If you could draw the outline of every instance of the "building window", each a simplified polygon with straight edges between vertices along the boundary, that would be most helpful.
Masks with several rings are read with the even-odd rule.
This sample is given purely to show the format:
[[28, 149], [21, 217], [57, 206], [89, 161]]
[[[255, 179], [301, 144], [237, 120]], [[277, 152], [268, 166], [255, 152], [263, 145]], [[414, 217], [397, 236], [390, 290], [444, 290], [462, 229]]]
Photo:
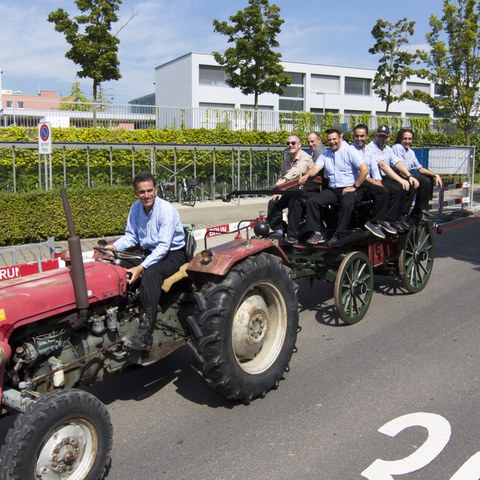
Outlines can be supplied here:
[[414, 82], [407, 82], [406, 87], [407, 91], [419, 90], [423, 92], [430, 93], [430, 84], [426, 83]]
[[313, 74], [311, 76], [311, 91], [317, 93], [325, 93], [340, 94], [340, 76], [319, 75]]
[[22, 109], [23, 107], [24, 109], [24, 102], [22, 101], [18, 101], [18, 108]]
[[12, 108], [12, 101], [10, 100], [9, 99], [6, 103], [6, 107], [8, 108]]
[[324, 113], [323, 107], [322, 109], [318, 108], [312, 108], [311, 107], [310, 112], [316, 115], [319, 115], [325, 113], [339, 114], [340, 113], [339, 109], [330, 109], [326, 108]]
[[371, 111], [355, 110], [344, 110], [344, 114], [347, 115], [370, 115], [371, 113]]
[[279, 102], [279, 110], [282, 111], [302, 111], [303, 109], [303, 100], [284, 99], [280, 99]]
[[[263, 105], [258, 105], [258, 110], [271, 111], [275, 110], [273, 106]], [[254, 106], [255, 105], [247, 104], [241, 104], [240, 107], [240, 109], [249, 110], [253, 110]]]
[[232, 104], [220, 103], [200, 102], [198, 107], [205, 108], [210, 108], [229, 109], [234, 109], [236, 105]]
[[292, 78], [292, 83], [288, 86], [284, 87], [279, 102], [279, 110], [284, 111], [302, 111], [304, 107], [304, 74], [295, 72], [284, 72]]
[[371, 79], [349, 77], [345, 77], [345, 94], [350, 94], [359, 95], [370, 96], [371, 88]]
[[303, 86], [286, 86], [288, 87], [283, 87], [282, 97], [299, 98], [303, 98], [304, 96], [304, 90]]
[[402, 114], [397, 112], [388, 112], [388, 114], [384, 111], [377, 111], [376, 114], [378, 116], [385, 116], [400, 117], [402, 116]]
[[409, 118], [421, 117], [423, 118], [430, 117], [430, 115], [429, 114], [417, 113], [406, 113], [405, 116]]
[[437, 96], [445, 96], [447, 95], [445, 86], [441, 84], [435, 84], [434, 87], [434, 95]]
[[200, 65], [199, 68], [199, 85], [216, 86], [226, 86], [227, 75], [221, 67], [214, 66]]

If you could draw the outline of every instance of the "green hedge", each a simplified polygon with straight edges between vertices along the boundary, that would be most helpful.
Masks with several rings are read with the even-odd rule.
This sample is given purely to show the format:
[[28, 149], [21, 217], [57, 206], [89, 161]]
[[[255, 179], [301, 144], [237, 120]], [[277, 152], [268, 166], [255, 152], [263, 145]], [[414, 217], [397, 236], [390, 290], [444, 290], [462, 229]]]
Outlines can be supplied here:
[[[58, 240], [68, 238], [68, 233], [58, 188], [62, 186], [63, 181], [61, 152], [55, 152], [52, 157], [53, 166], [54, 192], [43, 192], [35, 183], [38, 179], [38, 154], [34, 151], [17, 149], [15, 159], [18, 176], [17, 183], [24, 192], [14, 194], [5, 191], [6, 185], [11, 184], [11, 150], [0, 149], [0, 245], [10, 245], [42, 241], [51, 236]], [[90, 153], [90, 172], [95, 188], [86, 189], [85, 151], [68, 151], [66, 157], [68, 171], [67, 180], [70, 201], [78, 236], [84, 238], [116, 235], [123, 232], [129, 207], [134, 199], [131, 184], [131, 151], [114, 151], [113, 159], [115, 174], [114, 182], [124, 186], [109, 187], [109, 150], [97, 150]], [[130, 131], [102, 129], [64, 129], [52, 128], [53, 142], [102, 143], [128, 143], [215, 144], [282, 145], [289, 133], [285, 131], [278, 132], [211, 130], [202, 129], [192, 130], [155, 129]], [[428, 132], [427, 123], [424, 119], [416, 124], [417, 135], [414, 146], [439, 145], [463, 145], [463, 136]], [[0, 141], [37, 141], [35, 129], [15, 127], [0, 128]], [[231, 177], [231, 154], [227, 152], [216, 152], [216, 181], [227, 180]], [[197, 177], [205, 182], [212, 173], [211, 156], [206, 155], [197, 162]], [[253, 171], [261, 176], [265, 171], [265, 153], [253, 152]], [[157, 163], [173, 168], [173, 156], [171, 152], [158, 151]], [[182, 151], [177, 160], [177, 169], [192, 161], [192, 153]], [[271, 171], [278, 170], [282, 157], [282, 151], [270, 159]], [[148, 155], [142, 160], [136, 160], [136, 170], [150, 168], [150, 159]], [[472, 137], [472, 145], [476, 145], [477, 165], [478, 172], [480, 149], [480, 134]], [[298, 133], [304, 139], [308, 130], [307, 120], [302, 124], [297, 118], [299, 127]], [[247, 179], [249, 171], [248, 159], [244, 159], [242, 174]], [[369, 120], [358, 117], [355, 121]], [[333, 116], [328, 121], [335, 122]], [[167, 176], [160, 173], [162, 178]]]
[[[4, 246], [44, 241], [49, 237], [53, 237], [57, 240], [63, 240], [68, 238], [68, 230], [59, 191], [40, 192], [19, 193], [15, 194], [0, 192], [0, 245]], [[81, 238], [89, 238], [116, 235], [124, 232], [129, 209], [135, 198], [132, 187], [122, 187], [114, 186], [91, 189], [76, 189], [68, 190], [68, 198], [77, 235]]]

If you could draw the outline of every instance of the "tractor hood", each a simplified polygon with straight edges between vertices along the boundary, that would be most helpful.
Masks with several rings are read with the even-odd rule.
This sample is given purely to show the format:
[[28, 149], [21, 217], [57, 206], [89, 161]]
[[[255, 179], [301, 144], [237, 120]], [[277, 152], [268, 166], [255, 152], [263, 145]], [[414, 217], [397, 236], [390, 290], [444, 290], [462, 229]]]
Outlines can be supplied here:
[[[13, 324], [16, 328], [21, 324], [29, 323], [77, 309], [75, 294], [70, 267], [62, 268], [21, 278], [0, 282], [0, 340], [11, 328]], [[115, 265], [99, 261], [84, 264], [88, 300], [90, 304], [116, 296], [120, 296], [125, 293], [127, 284], [125, 269]]]

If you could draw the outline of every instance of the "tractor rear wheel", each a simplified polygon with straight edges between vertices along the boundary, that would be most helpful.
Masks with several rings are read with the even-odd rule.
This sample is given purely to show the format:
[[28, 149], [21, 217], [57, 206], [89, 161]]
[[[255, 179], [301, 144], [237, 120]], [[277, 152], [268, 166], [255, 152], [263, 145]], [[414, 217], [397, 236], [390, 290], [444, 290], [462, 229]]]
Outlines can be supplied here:
[[0, 456], [1, 473], [0, 477], [11, 480], [81, 480], [90, 479], [95, 480], [103, 478], [106, 469], [109, 464], [113, 433], [109, 415], [104, 405], [94, 396], [81, 390], [59, 390], [46, 394], [30, 404], [24, 413], [18, 415], [3, 447]]
[[277, 386], [283, 375], [289, 368], [289, 362], [294, 351], [298, 327], [298, 306], [296, 293], [297, 285], [290, 279], [289, 270], [278, 257], [265, 253], [249, 257], [233, 267], [227, 276], [216, 282], [209, 282], [203, 286], [197, 297], [197, 304], [194, 314], [189, 321], [196, 323], [192, 331], [192, 343], [202, 364], [203, 376], [215, 390], [231, 400], [247, 402], [265, 395], [268, 390]]

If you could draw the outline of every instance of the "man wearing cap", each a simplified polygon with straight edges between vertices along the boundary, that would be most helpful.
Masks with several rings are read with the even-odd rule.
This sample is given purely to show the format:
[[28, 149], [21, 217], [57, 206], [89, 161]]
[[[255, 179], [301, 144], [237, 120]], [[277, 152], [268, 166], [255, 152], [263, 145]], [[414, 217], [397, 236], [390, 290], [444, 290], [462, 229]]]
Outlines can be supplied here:
[[[377, 128], [375, 139], [366, 146], [366, 153], [372, 161], [376, 162], [380, 170], [382, 177], [382, 183], [389, 192], [388, 203], [386, 215], [387, 220], [400, 234], [410, 227], [403, 217], [403, 205], [415, 194], [415, 190], [418, 186], [418, 182], [408, 171], [405, 165], [400, 158], [395, 155], [392, 149], [387, 143], [390, 138], [390, 129], [387, 125], [382, 125]], [[405, 178], [402, 178], [396, 171], [400, 172]]]
[[[324, 168], [328, 183], [328, 188], [318, 193], [310, 193], [307, 198], [306, 205], [306, 228], [311, 233], [306, 242], [312, 244], [326, 243], [322, 233], [321, 208], [333, 204], [339, 205], [337, 228], [333, 236], [329, 241], [329, 245], [336, 246], [347, 231], [347, 225], [353, 211], [356, 200], [356, 193], [368, 175], [368, 166], [356, 150], [346, 143], [343, 143], [343, 132], [340, 126], [336, 125], [326, 131], [329, 148], [322, 153], [312, 167], [299, 180], [303, 184], [307, 179], [316, 175]], [[296, 243], [298, 239], [298, 230], [302, 212], [298, 207], [298, 203], [294, 201], [289, 212], [287, 238], [287, 243]]]
[[386, 219], [386, 214], [389, 192], [381, 183], [381, 175], [376, 162], [366, 155], [366, 146], [368, 139], [368, 126], [365, 124], [358, 124], [353, 128], [354, 142], [352, 146], [359, 152], [366, 162], [369, 169], [369, 174], [366, 179], [359, 192], [362, 199], [373, 200], [373, 205], [370, 218], [366, 222], [364, 227], [377, 237], [385, 239], [386, 237], [384, 232], [391, 234], [396, 234], [397, 232], [389, 223]]
[[[286, 154], [281, 168], [280, 177], [275, 185], [280, 185], [284, 183], [298, 178], [304, 174], [313, 163], [311, 156], [301, 149], [302, 145], [299, 136], [291, 134], [287, 139], [286, 144]], [[268, 204], [267, 217], [267, 221], [270, 227], [276, 236], [283, 238], [282, 213], [283, 209], [287, 208], [292, 199], [286, 195], [273, 195]]]

